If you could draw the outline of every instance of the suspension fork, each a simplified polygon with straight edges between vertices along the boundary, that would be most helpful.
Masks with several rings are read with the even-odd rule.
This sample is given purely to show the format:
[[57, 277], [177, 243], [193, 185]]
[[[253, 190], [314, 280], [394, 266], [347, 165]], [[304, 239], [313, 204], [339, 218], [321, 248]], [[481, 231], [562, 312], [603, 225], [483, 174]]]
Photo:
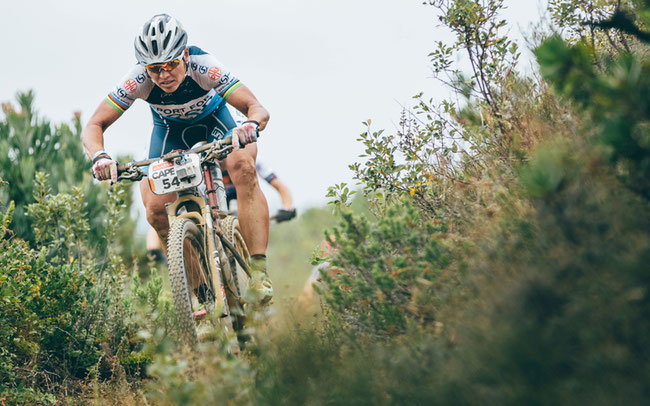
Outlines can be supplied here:
[[[167, 204], [168, 217], [170, 225], [175, 219], [182, 218], [190, 218], [204, 230], [204, 250], [208, 256], [211, 274], [211, 282], [215, 291], [217, 304], [222, 306], [223, 312], [221, 317], [229, 316], [229, 307], [227, 301], [225, 289], [226, 283], [223, 276], [221, 261], [219, 257], [218, 248], [216, 237], [218, 232], [220, 233], [218, 221], [214, 220], [210, 211], [211, 208], [206, 204], [204, 199], [188, 193], [189, 194], [179, 194], [178, 199], [174, 202]], [[200, 212], [194, 211], [189, 211], [180, 215], [176, 215], [178, 208], [181, 204], [185, 204], [188, 200], [193, 202], [200, 208]]]

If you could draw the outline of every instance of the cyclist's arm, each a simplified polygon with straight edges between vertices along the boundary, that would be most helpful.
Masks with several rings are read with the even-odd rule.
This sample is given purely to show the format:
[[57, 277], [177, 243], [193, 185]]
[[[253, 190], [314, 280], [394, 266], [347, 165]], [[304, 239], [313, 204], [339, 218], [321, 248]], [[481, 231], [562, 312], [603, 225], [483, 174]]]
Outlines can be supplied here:
[[86, 125], [82, 133], [82, 140], [86, 153], [91, 159], [97, 151], [104, 150], [104, 139], [103, 135], [105, 130], [123, 114], [104, 101], [102, 101], [95, 111]]
[[291, 194], [287, 186], [282, 182], [276, 178], [269, 182], [271, 186], [275, 188], [279, 192], [282, 203], [282, 207], [287, 210], [293, 210], [293, 205], [292, 201]]
[[242, 84], [227, 97], [226, 101], [246, 116], [248, 120], [256, 120], [260, 125], [260, 130], [264, 129], [270, 117], [269, 113], [261, 104], [250, 90], [249, 88]]

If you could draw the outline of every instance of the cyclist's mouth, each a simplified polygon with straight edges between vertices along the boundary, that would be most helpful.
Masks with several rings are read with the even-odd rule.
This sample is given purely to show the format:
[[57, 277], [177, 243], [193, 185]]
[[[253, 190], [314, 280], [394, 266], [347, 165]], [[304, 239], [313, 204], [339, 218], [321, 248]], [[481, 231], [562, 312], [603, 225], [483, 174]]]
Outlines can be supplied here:
[[177, 81], [173, 80], [168, 80], [170, 81], [161, 81], [160, 84], [161, 87], [170, 87]]

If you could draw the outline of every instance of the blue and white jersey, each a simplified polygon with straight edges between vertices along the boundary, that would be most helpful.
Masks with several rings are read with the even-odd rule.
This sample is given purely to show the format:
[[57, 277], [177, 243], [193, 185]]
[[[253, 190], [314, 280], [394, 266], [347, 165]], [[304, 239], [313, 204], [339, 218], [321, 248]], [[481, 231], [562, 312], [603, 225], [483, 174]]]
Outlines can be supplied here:
[[167, 94], [152, 81], [143, 65], [137, 64], [106, 98], [107, 102], [123, 114], [138, 98], [144, 100], [149, 103], [155, 118], [187, 123], [192, 123], [200, 120], [222, 105], [230, 94], [241, 85], [240, 81], [215, 58], [196, 46], [190, 46], [185, 79], [181, 83], [176, 91]]

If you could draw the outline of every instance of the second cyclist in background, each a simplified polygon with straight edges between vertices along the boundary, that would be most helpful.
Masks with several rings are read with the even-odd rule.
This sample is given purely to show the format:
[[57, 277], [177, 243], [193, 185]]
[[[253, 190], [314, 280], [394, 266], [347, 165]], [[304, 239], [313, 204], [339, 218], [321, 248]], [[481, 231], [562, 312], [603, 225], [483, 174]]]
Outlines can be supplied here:
[[[261, 161], [257, 161], [256, 166], [257, 174], [276, 190], [280, 197], [282, 206], [274, 216], [271, 218], [277, 222], [288, 221], [296, 217], [297, 212], [293, 204], [291, 193], [287, 185], [280, 180], [272, 169], [263, 164]], [[224, 185], [226, 189], [226, 195], [229, 209], [232, 209], [232, 201], [237, 200], [237, 194], [236, 189], [230, 180], [227, 170], [224, 169], [223, 174]]]
[[[282, 182], [271, 168], [263, 164], [260, 160], [256, 160], [256, 169], [258, 176], [265, 180], [269, 184], [279, 193], [281, 201], [282, 208], [271, 218], [277, 222], [281, 222], [290, 220], [297, 216], [296, 210], [293, 205], [292, 197], [289, 189], [286, 184]], [[231, 202], [237, 200], [237, 191], [230, 179], [227, 169], [222, 164], [223, 177], [224, 185], [226, 189], [226, 196], [229, 209], [233, 210]], [[245, 122], [246, 118], [241, 112], [228, 106], [228, 109], [236, 123], [240, 125]]]

